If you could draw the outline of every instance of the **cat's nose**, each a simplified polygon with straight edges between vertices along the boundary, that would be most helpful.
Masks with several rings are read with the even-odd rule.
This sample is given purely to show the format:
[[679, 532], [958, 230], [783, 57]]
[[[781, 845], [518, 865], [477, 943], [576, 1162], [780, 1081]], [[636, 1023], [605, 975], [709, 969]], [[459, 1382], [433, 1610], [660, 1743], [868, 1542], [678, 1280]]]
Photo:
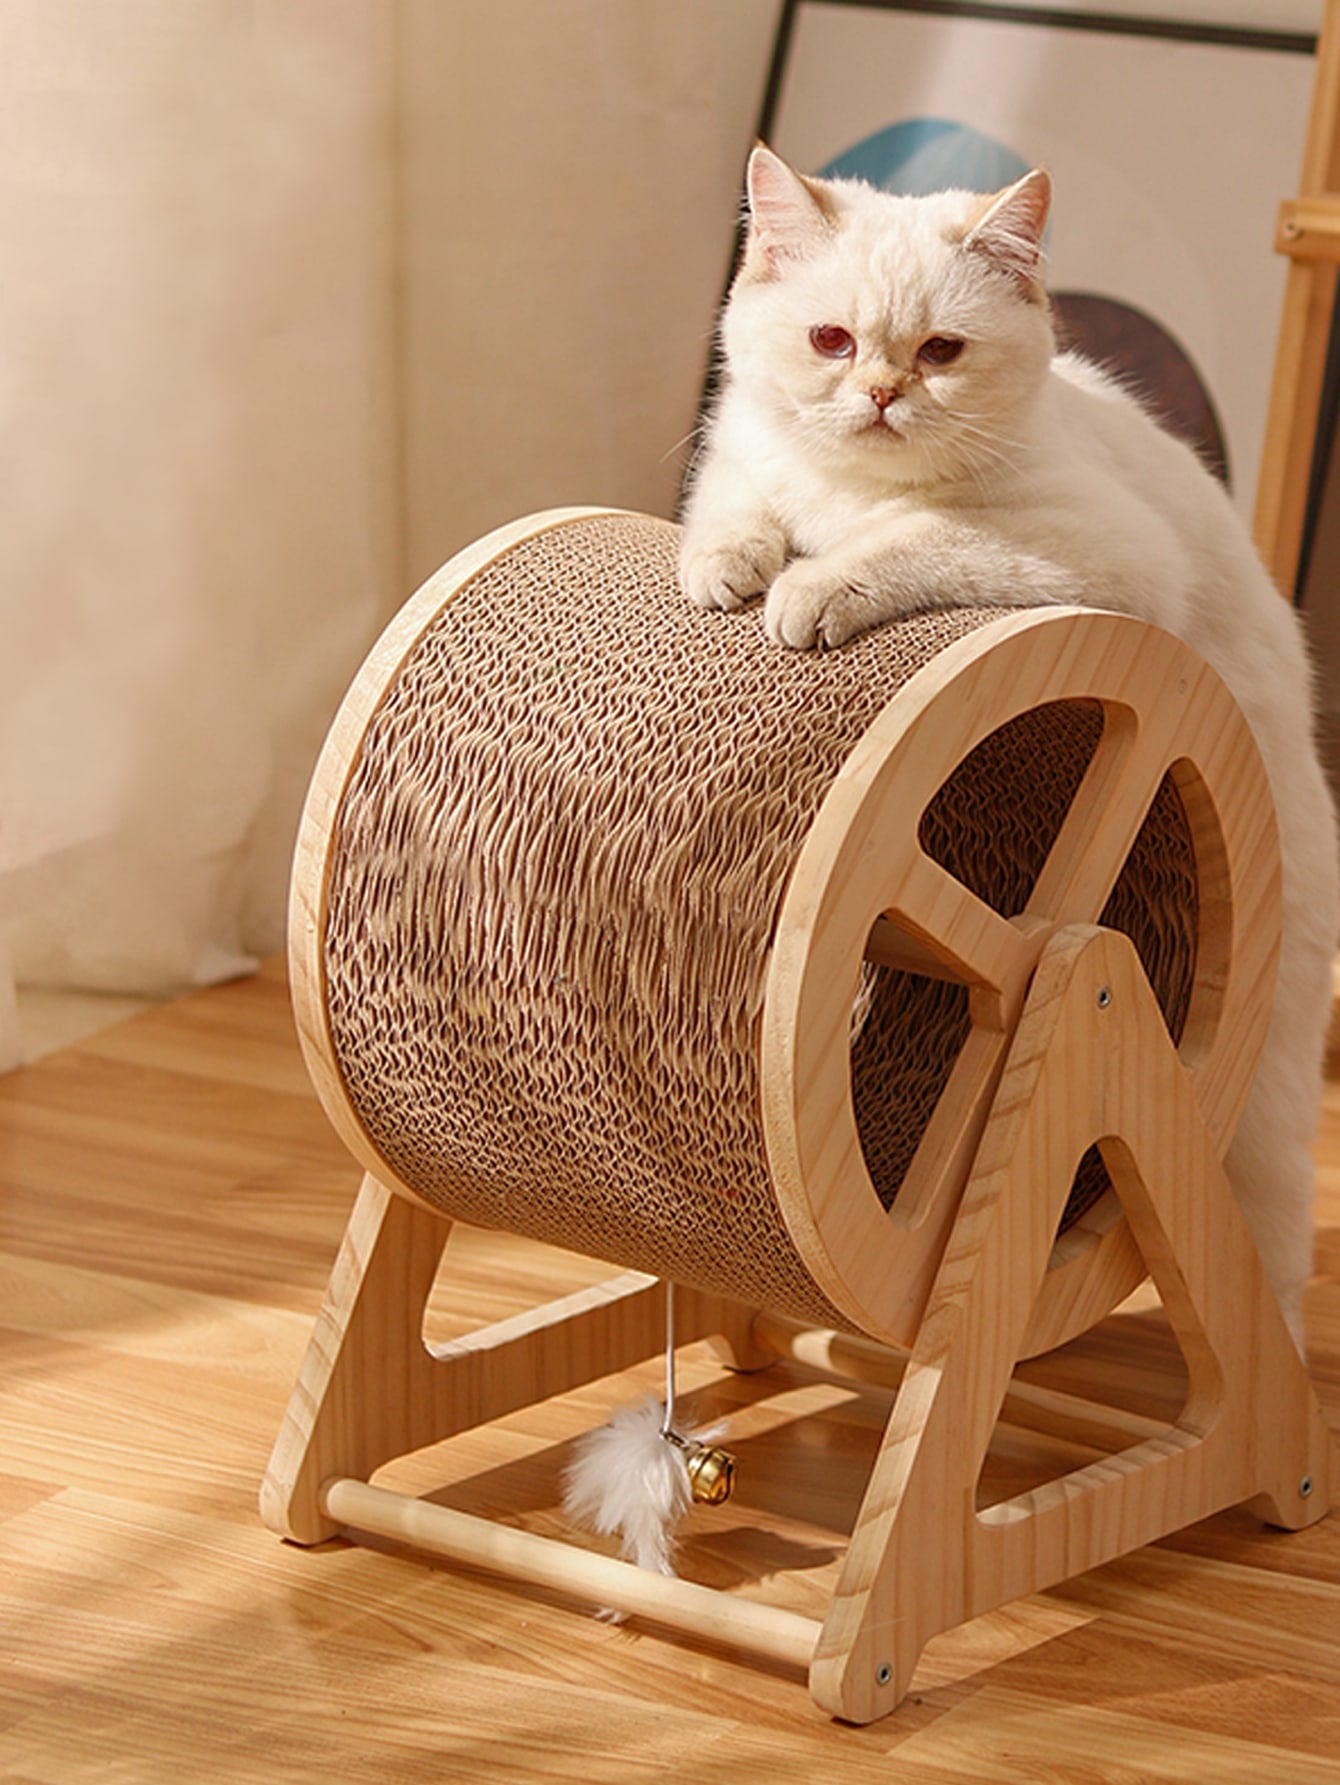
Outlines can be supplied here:
[[882, 413], [899, 397], [900, 393], [896, 387], [882, 385], [870, 388], [869, 394], [877, 409]]

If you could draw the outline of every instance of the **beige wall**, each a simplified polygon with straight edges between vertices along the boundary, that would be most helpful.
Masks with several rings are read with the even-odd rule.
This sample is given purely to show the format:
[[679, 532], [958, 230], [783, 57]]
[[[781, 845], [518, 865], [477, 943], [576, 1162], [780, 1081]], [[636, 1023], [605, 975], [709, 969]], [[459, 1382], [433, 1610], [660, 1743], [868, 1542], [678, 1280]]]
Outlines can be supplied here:
[[6, 519], [0, 530], [0, 994], [6, 942], [26, 979], [115, 989], [163, 989], [222, 976], [281, 940], [286, 864], [306, 778], [333, 708], [374, 632], [424, 574], [482, 529], [533, 508], [572, 500], [671, 508], [729, 250], [736, 193], [766, 67], [776, 0], [370, 0], [0, 0], [0, 434]]
[[418, 581], [462, 544], [508, 518], [557, 503], [592, 502], [672, 511], [733, 239], [743, 165], [755, 129], [777, 9], [775, 0], [496, 0], [477, 6], [406, 0], [401, 10], [404, 297], [405, 536], [409, 574]]

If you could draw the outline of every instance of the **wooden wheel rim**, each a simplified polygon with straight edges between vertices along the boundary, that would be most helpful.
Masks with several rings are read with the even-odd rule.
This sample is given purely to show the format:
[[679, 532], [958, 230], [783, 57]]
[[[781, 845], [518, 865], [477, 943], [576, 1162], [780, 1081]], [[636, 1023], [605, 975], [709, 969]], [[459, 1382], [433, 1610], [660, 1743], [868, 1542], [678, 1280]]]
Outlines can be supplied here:
[[[798, 1251], [825, 1295], [865, 1332], [903, 1346], [913, 1341], [1040, 950], [1062, 924], [1097, 921], [1166, 771], [1173, 774], [1193, 833], [1199, 889], [1197, 957], [1190, 1007], [1178, 1050], [1221, 1156], [1240, 1117], [1269, 1017], [1279, 931], [1279, 856], [1268, 782], [1244, 718], [1216, 675], [1179, 640], [1128, 617], [1075, 608], [1012, 613], [943, 651], [901, 690], [851, 754], [827, 796], [799, 858], [780, 915], [762, 1018], [763, 1129], [778, 1203]], [[960, 761], [989, 734], [1030, 708], [1066, 699], [1101, 703], [1105, 725], [1095, 753], [1022, 917], [1008, 922], [921, 851], [916, 833], [920, 814]], [[884, 915], [909, 947], [970, 986], [971, 1033], [892, 1211], [885, 1213], [865, 1165], [851, 1097], [849, 1018], [867, 938]], [[1029, 1354], [1062, 1343], [1104, 1316], [1141, 1281], [1146, 1267], [1111, 1192], [1057, 1243], [1026, 1344]]]

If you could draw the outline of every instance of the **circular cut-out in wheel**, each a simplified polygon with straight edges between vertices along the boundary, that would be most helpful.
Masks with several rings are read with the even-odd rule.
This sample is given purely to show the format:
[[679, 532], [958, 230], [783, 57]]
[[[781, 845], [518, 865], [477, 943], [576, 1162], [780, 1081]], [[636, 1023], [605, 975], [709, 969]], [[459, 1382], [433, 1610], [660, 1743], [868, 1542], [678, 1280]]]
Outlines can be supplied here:
[[[829, 790], [792, 875], [775, 937], [763, 1019], [762, 1072], [764, 1128], [775, 1194], [800, 1256], [824, 1294], [854, 1326], [899, 1345], [912, 1344], [1039, 957], [1048, 939], [1067, 924], [1101, 922], [1152, 804], [1169, 780], [1183, 807], [1194, 850], [1197, 897], [1194, 973], [1176, 1041], [1208, 1128], [1222, 1154], [1241, 1114], [1268, 1019], [1270, 1003], [1257, 995], [1278, 950], [1278, 847], [1266, 774], [1240, 711], [1214, 673], [1179, 640], [1124, 616], [1070, 609], [1009, 614], [943, 650], [904, 687], [862, 739]], [[1083, 703], [1101, 711], [1101, 735], [1021, 910], [1004, 916], [928, 852], [919, 820], [962, 763], [1003, 725], [1053, 703]], [[965, 988], [970, 1027], [891, 1208], [872, 1183], [852, 1098], [851, 1015], [870, 961]], [[1115, 1308], [1146, 1272], [1111, 1189], [1059, 1236], [1026, 1342], [1030, 1354], [1064, 1342]]]

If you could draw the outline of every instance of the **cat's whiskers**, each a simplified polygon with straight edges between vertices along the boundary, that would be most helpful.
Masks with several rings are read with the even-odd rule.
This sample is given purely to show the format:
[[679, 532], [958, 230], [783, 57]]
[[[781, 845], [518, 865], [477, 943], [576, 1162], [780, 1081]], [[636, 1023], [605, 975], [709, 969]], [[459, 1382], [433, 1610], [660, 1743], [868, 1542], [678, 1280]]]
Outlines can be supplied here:
[[[953, 429], [935, 438], [933, 444], [936, 460], [943, 474], [969, 478], [976, 483], [983, 483], [992, 475], [1013, 466], [1013, 461], [1008, 452], [997, 446], [990, 438], [970, 429]], [[928, 451], [933, 449], [928, 442]]]
[[980, 500], [989, 501], [993, 486], [992, 471], [975, 456], [965, 454], [960, 441], [942, 440], [936, 441], [934, 450], [928, 448], [926, 456], [932, 479], [943, 488], [966, 487], [976, 491]]
[[961, 413], [952, 413], [956, 439], [953, 444], [965, 441], [975, 481], [985, 482], [989, 470], [1016, 472], [1028, 450], [1026, 444], [996, 430], [980, 426]]
[[710, 430], [706, 423], [697, 424], [662, 454], [658, 462], [663, 465], [680, 453], [692, 443], [695, 449], [693, 457], [706, 446]]
[[999, 412], [974, 410], [947, 404], [943, 412], [947, 418], [966, 426], [979, 426], [993, 438], [1004, 445], [1020, 451], [1026, 450], [1026, 442], [1015, 438], [1002, 430]]

